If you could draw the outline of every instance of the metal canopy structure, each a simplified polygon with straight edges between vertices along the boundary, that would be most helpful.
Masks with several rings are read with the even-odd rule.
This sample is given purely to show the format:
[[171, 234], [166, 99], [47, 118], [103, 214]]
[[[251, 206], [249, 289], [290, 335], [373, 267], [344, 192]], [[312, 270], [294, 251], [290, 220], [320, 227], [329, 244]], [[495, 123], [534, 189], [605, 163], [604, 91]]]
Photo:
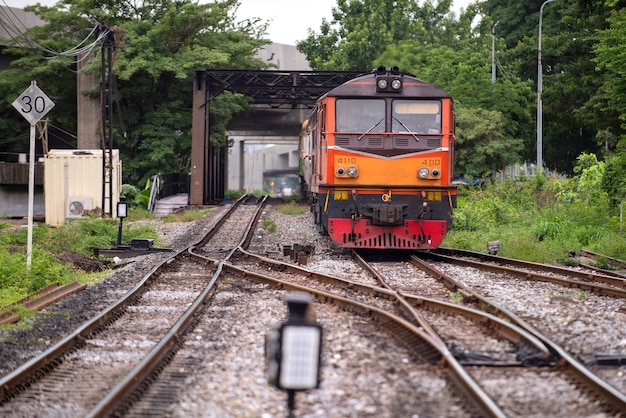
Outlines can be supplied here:
[[287, 107], [292, 108], [312, 108], [317, 99], [330, 90], [363, 73], [350, 71], [264, 71], [242, 70], [213, 70], [202, 73], [207, 88], [210, 92], [208, 102], [226, 90], [251, 96], [255, 104], [267, 105], [273, 108]]
[[229, 91], [244, 94], [252, 98], [254, 104], [267, 106], [274, 109], [301, 109], [312, 108], [318, 98], [327, 92], [364, 72], [342, 71], [308, 71], [208, 70], [196, 72], [193, 96], [191, 175], [189, 201], [190, 205], [201, 205], [214, 204], [223, 200], [225, 192], [226, 148], [213, 146], [209, 140], [210, 122], [209, 112], [211, 101], [224, 91]]

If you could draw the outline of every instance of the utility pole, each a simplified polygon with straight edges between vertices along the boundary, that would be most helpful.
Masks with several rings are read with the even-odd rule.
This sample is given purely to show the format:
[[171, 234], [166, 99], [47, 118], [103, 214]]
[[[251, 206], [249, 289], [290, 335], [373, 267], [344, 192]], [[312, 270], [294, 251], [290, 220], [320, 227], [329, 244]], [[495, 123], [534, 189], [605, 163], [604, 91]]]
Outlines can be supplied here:
[[109, 218], [113, 216], [112, 187], [112, 165], [113, 161], [112, 156], [112, 106], [113, 102], [112, 89], [112, 70], [113, 64], [112, 59], [115, 46], [115, 41], [114, 32], [105, 27], [102, 28], [109, 32], [102, 41], [101, 62], [101, 92], [102, 134], [101, 138], [103, 181], [102, 196], [102, 218], [109, 214]]
[[496, 79], [496, 72], [495, 53], [495, 37], [496, 31], [495, 33], [495, 28], [499, 22], [500, 21], [496, 21], [492, 26], [491, 30], [492, 36], [492, 83], [495, 83]]
[[116, 37], [126, 32], [123, 29], [114, 27], [110, 28], [102, 26], [100, 31], [107, 31], [106, 36], [102, 39], [101, 62], [101, 101], [102, 105], [101, 110], [102, 117], [101, 132], [102, 164], [103, 173], [102, 202], [102, 217], [113, 217], [113, 163], [113, 75], [114, 51], [118, 44]]
[[556, 0], [546, 0], [540, 7], [538, 40], [538, 66], [537, 109], [537, 168], [538, 172], [543, 172], [542, 143], [543, 140], [542, 136], [543, 125], [542, 116], [542, 60], [541, 62], [542, 54], [541, 42], [542, 34], [542, 15], [544, 6], [548, 3]]

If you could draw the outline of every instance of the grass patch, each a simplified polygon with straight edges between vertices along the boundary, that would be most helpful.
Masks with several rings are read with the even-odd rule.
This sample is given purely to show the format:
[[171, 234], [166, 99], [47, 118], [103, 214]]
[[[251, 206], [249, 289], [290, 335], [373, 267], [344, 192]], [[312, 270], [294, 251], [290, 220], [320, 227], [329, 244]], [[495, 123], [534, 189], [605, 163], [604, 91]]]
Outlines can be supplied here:
[[273, 208], [279, 213], [287, 215], [300, 215], [306, 213], [310, 209], [308, 205], [299, 204], [295, 201], [290, 201], [290, 203], [286, 204], [277, 205]]
[[480, 189], [459, 189], [458, 205], [453, 214], [453, 223], [442, 246], [485, 252], [488, 241], [498, 240], [502, 243], [501, 256], [544, 263], [568, 263], [568, 251], [585, 249], [618, 258], [626, 252], [626, 237], [621, 233], [617, 216], [610, 213], [607, 200], [596, 198], [589, 200], [585, 194], [577, 194], [577, 183], [571, 179], [562, 181], [549, 179], [542, 181], [533, 179], [524, 181], [507, 181]]
[[199, 219], [212, 212], [214, 209], [190, 209], [179, 212], [165, 216], [162, 219], [163, 222], [191, 222]]
[[[98, 218], [74, 220], [54, 229], [46, 225], [37, 224], [33, 226], [33, 243], [31, 269], [27, 270], [27, 229], [21, 229], [15, 232], [7, 232], [0, 234], [0, 306], [8, 305], [54, 282], [62, 285], [77, 281], [82, 283], [93, 284], [101, 280], [108, 271], [86, 274], [78, 267], [60, 260], [59, 254], [63, 252], [77, 253], [88, 258], [94, 257], [94, 248], [113, 248], [117, 243], [119, 220]], [[153, 225], [127, 222], [123, 224], [122, 237], [123, 242], [129, 242], [134, 238], [159, 239]]]
[[153, 213], [147, 209], [139, 206], [132, 206], [128, 212], [128, 217], [124, 221], [135, 221], [149, 219], [154, 219]]
[[275, 223], [270, 219], [265, 219], [262, 221], [262, 225], [268, 232], [269, 233], [275, 233], [277, 229], [277, 227]]

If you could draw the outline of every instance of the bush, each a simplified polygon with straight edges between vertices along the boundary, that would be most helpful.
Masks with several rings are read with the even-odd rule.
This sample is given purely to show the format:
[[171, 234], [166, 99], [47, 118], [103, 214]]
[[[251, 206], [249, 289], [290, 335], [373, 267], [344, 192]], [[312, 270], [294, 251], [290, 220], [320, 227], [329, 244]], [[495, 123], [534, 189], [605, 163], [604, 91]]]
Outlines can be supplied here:
[[[119, 220], [97, 218], [97, 219], [74, 220], [58, 228], [52, 228], [45, 225], [35, 225], [33, 229], [33, 245], [31, 270], [26, 269], [26, 260], [27, 230], [23, 229], [15, 233], [0, 233], [0, 305], [6, 305], [46, 286], [53, 283], [66, 284], [76, 280], [91, 280], [88, 276], [79, 274], [71, 265], [62, 262], [55, 256], [62, 251], [70, 251], [79, 253], [86, 257], [93, 257], [93, 248], [111, 248], [116, 245], [119, 225]], [[134, 238], [158, 238], [155, 229], [147, 224], [124, 224], [122, 234], [123, 242], [129, 242]]]
[[603, 190], [606, 192], [609, 198], [611, 211], [612, 210], [615, 214], [620, 206], [626, 199], [626, 151], [607, 158], [605, 169], [601, 182]]
[[140, 193], [140, 190], [136, 187], [130, 184], [123, 184], [122, 187], [121, 192], [121, 196], [124, 196], [126, 200], [131, 206], [135, 206], [140, 204], [139, 203], [135, 201]]
[[[598, 177], [596, 172], [586, 178], [584, 187], [580, 187], [581, 180], [577, 178], [562, 180], [549, 179], [509, 180], [480, 189], [467, 189], [459, 192], [458, 206], [453, 213], [453, 223], [442, 246], [485, 252], [487, 241], [500, 240], [502, 244], [500, 255], [540, 262], [555, 262], [565, 260], [569, 250], [587, 249], [618, 258], [626, 252], [626, 238], [620, 234], [620, 225], [616, 217], [611, 217], [607, 210], [609, 202], [597, 193], [590, 198], [589, 189], [598, 188]], [[584, 189], [586, 196], [578, 194]], [[594, 170], [592, 164], [586, 170]]]

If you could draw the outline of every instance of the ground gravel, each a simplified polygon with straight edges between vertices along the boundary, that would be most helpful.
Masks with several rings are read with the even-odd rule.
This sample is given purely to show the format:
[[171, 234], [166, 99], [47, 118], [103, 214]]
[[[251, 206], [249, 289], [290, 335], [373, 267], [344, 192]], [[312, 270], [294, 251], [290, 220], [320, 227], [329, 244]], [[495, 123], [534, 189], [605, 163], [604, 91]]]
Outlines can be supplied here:
[[[468, 413], [459, 407], [458, 397], [443, 373], [414, 359], [409, 349], [395, 342], [364, 318], [348, 318], [334, 306], [320, 305], [316, 307], [319, 321], [324, 327], [322, 383], [320, 389], [298, 394], [296, 417], [462, 417]], [[286, 415], [286, 399], [284, 393], [267, 385], [263, 364], [263, 335], [285, 317], [284, 291], [268, 290], [247, 283], [232, 283], [221, 288], [214, 298], [206, 320], [199, 325], [179, 353], [180, 358], [195, 358], [194, 364], [201, 364], [202, 373], [188, 373], [185, 384], [187, 388], [170, 410], [170, 417], [233, 417], [256, 416], [267, 418]], [[0, 331], [0, 375], [5, 375], [28, 359], [38, 354], [108, 306], [134, 286], [146, 272], [168, 254], [157, 253], [125, 260], [97, 284], [57, 303], [16, 327]], [[290, 259], [282, 253], [284, 246], [296, 244], [312, 246], [314, 250], [305, 267], [356, 281], [372, 281], [351, 260], [347, 251], [335, 248], [313, 223], [312, 214], [284, 215], [271, 206], [266, 209], [250, 247], [251, 251], [282, 260]], [[160, 233], [159, 246], [180, 250], [201, 236], [227, 207], [218, 205], [204, 219], [192, 222], [140, 221], [152, 223]], [[490, 390], [500, 390], [504, 397], [536, 397], [534, 417], [541, 417], [541, 402], [548, 406], [552, 397], [558, 397], [563, 388], [544, 387], [537, 382], [521, 381], [510, 387], [499, 380]], [[528, 310], [525, 317], [545, 317], [553, 306], [562, 300], [557, 299], [537, 305], [529, 299], [513, 301]], [[499, 286], [506, 287], [506, 283], [490, 282], [486, 293], [496, 295]], [[618, 387], [624, 390], [624, 373], [610, 376]], [[611, 337], [615, 348], [623, 347], [623, 335]], [[574, 310], [570, 327], [581, 323], [580, 314], [574, 316]], [[72, 416], [56, 411], [53, 416]], [[592, 324], [585, 322], [584, 335]], [[580, 350], [581, 357], [591, 354]], [[523, 410], [514, 416], [525, 416]], [[397, 364], [410, 365], [400, 369]], [[581, 339], [571, 343], [583, 344]]]

